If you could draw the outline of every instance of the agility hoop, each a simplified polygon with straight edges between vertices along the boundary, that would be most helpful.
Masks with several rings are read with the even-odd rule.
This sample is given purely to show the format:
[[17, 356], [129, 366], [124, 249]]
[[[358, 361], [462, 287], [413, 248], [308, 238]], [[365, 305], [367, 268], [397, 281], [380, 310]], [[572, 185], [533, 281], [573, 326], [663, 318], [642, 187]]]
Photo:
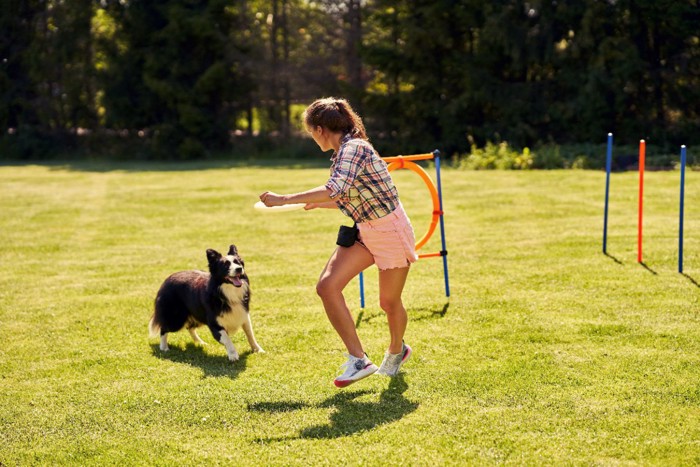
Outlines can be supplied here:
[[[407, 157], [401, 156], [386, 158], [383, 160], [390, 162], [388, 166], [388, 171], [400, 169], [408, 169], [418, 174], [426, 184], [431, 195], [433, 207], [432, 219], [427, 232], [415, 245], [416, 251], [425, 245], [434, 232], [440, 218], [443, 213], [441, 209], [439, 195], [437, 189], [432, 180], [424, 169], [420, 166], [411, 161], [414, 160], [422, 160], [415, 157], [427, 156], [424, 159], [434, 159], [434, 154], [426, 154], [424, 155], [413, 156], [413, 159], [408, 159]], [[420, 255], [418, 257], [426, 257]], [[433, 255], [440, 255], [438, 253]]]
[[[425, 245], [434, 233], [438, 223], [440, 224], [442, 250], [435, 253], [418, 254], [418, 258], [442, 257], [445, 285], [445, 291], [446, 297], [450, 297], [449, 280], [447, 262], [447, 254], [444, 227], [444, 213], [442, 207], [442, 194], [440, 164], [440, 152], [437, 150], [431, 153], [404, 156], [402, 155], [383, 158], [384, 161], [388, 163], [388, 172], [400, 169], [408, 169], [418, 174], [427, 186], [431, 196], [433, 209], [431, 222], [427, 231], [423, 237], [416, 242], [415, 249], [417, 251]], [[436, 173], [437, 179], [437, 187], [426, 171], [420, 166], [412, 161], [418, 161], [419, 160], [435, 160]], [[360, 272], [359, 277], [361, 308], [365, 308], [364, 291], [364, 282], [363, 273]]]

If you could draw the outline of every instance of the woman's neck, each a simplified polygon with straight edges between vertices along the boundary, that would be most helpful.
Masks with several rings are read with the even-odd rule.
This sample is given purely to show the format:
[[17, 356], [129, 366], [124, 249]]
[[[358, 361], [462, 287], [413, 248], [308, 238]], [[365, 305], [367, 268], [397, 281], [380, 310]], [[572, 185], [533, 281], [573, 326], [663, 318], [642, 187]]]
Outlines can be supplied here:
[[329, 136], [329, 142], [335, 152], [338, 152], [340, 148], [341, 142], [344, 136], [345, 135], [341, 132], [337, 132], [339, 133], [330, 133]]

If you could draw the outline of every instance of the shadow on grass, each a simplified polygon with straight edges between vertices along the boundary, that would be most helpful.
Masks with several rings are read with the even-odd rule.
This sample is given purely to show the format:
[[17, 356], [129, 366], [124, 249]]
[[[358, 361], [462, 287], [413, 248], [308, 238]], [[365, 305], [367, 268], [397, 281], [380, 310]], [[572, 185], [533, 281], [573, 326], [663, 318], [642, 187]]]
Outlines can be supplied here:
[[694, 285], [699, 288], [700, 288], [700, 284], [692, 277], [689, 275], [685, 273], [680, 273], [685, 277]]
[[639, 264], [648, 271], [654, 275], [658, 275], [657, 272], [652, 269], [645, 264], [647, 263], [641, 262]]
[[373, 392], [369, 390], [349, 391], [340, 392], [318, 404], [311, 404], [301, 401], [262, 402], [248, 405], [248, 410], [257, 412], [278, 413], [285, 413], [306, 408], [334, 408], [327, 424], [312, 426], [300, 430], [298, 436], [279, 438], [259, 439], [261, 443], [276, 441], [287, 441], [293, 439], [331, 439], [349, 436], [359, 432], [371, 430], [379, 426], [394, 422], [417, 409], [420, 404], [407, 400], [403, 394], [408, 388], [403, 375], [399, 374], [391, 380], [388, 388], [381, 393], [378, 401], [368, 402], [359, 401], [355, 399]]
[[248, 356], [254, 352], [250, 351], [242, 352], [238, 361], [234, 362], [229, 361], [226, 356], [208, 354], [203, 346], [191, 342], [186, 344], [184, 349], [176, 346], [170, 345], [170, 350], [166, 352], [161, 351], [158, 344], [151, 344], [152, 352], [154, 356], [163, 359], [200, 368], [204, 373], [204, 377], [228, 377], [233, 379], [246, 369]]
[[[447, 312], [450, 304], [447, 301], [441, 309], [432, 309], [427, 307], [408, 309], [409, 321], [421, 321], [436, 318], [443, 318]], [[367, 323], [373, 319], [386, 316], [384, 312], [377, 312], [369, 314], [365, 317], [365, 310], [361, 310], [358, 314], [355, 324], [356, 329], [359, 329], [361, 323]]]
[[437, 309], [421, 308], [412, 311], [408, 313], [415, 315], [409, 319], [412, 321], [421, 321], [431, 319], [440, 318], [444, 318], [449, 308], [450, 303], [446, 302], [441, 309]]
[[363, 309], [358, 313], [355, 324], [356, 329], [359, 329], [361, 323], [369, 323], [372, 319], [385, 316], [385, 312], [377, 312], [368, 314], [365, 317], [365, 310]]
[[623, 263], [619, 259], [612, 255], [606, 252], [604, 252], [604, 255], [611, 259], [616, 263], [622, 265]]

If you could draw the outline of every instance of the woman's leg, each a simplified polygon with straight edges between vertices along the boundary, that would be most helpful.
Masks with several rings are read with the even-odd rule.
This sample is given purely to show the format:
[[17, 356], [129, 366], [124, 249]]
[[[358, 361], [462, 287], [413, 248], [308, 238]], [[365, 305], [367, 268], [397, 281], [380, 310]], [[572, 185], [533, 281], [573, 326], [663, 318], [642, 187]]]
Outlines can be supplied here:
[[402, 350], [402, 345], [408, 319], [407, 314], [402, 302], [401, 296], [408, 274], [410, 267], [379, 270], [379, 295], [380, 307], [386, 312], [391, 340], [388, 351], [393, 354], [399, 354]]
[[320, 297], [329, 320], [347, 348], [349, 354], [360, 358], [364, 356], [364, 350], [357, 334], [353, 318], [343, 296], [342, 292], [346, 285], [359, 273], [374, 263], [374, 259], [367, 249], [359, 243], [355, 243], [352, 247], [338, 247], [331, 256], [322, 272], [316, 287], [317, 293]]

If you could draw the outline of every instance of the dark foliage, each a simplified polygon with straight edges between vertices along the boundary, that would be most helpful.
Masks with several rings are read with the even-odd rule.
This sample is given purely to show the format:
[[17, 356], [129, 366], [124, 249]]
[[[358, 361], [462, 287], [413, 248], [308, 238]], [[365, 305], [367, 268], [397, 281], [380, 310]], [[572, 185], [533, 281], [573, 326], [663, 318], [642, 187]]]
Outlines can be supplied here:
[[700, 143], [700, 7], [696, 0], [479, 1], [475, 0], [355, 0], [306, 2], [302, 0], [118, 0], [55, 2], [23, 0], [2, 3], [0, 24], [0, 159], [35, 159], [66, 156], [165, 159], [196, 159], [269, 146], [298, 148], [298, 108], [318, 97], [343, 94], [363, 114], [372, 141], [384, 155], [441, 149], [446, 155], [463, 154], [488, 142], [507, 142], [513, 148], [537, 148], [532, 167], [568, 166], [574, 163], [555, 149], [559, 145], [599, 145], [611, 131], [620, 144], [634, 145], [641, 137], [665, 150]]

